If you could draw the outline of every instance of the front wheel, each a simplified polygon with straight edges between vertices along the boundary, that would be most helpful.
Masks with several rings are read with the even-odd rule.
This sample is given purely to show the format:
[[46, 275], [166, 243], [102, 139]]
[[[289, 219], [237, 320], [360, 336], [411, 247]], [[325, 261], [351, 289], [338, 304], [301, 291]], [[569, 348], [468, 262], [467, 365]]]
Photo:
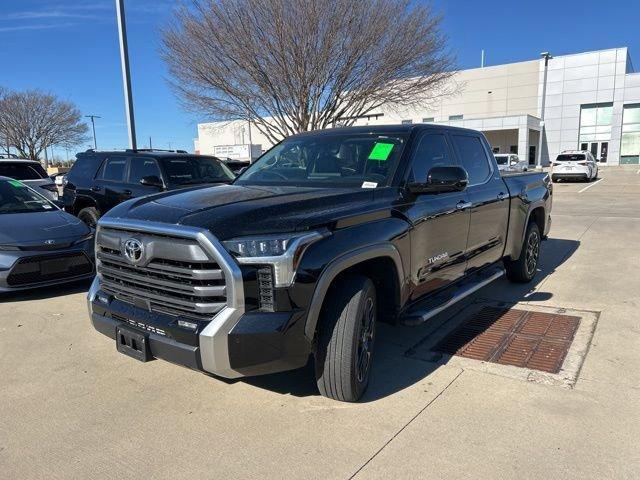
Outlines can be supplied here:
[[518, 283], [528, 283], [534, 278], [537, 271], [539, 261], [541, 238], [539, 227], [535, 222], [530, 222], [526, 231], [520, 256], [515, 260], [505, 260], [505, 265], [507, 277], [510, 281]]
[[368, 385], [374, 345], [377, 315], [376, 287], [369, 278], [359, 275], [350, 275], [343, 278], [333, 285], [326, 298], [322, 316], [317, 351], [315, 357], [315, 369], [317, 386], [323, 396], [344, 402], [355, 402], [361, 397]]
[[94, 207], [87, 207], [80, 210], [78, 214], [78, 218], [84, 222], [88, 226], [95, 229], [97, 225], [100, 215], [99, 211]]

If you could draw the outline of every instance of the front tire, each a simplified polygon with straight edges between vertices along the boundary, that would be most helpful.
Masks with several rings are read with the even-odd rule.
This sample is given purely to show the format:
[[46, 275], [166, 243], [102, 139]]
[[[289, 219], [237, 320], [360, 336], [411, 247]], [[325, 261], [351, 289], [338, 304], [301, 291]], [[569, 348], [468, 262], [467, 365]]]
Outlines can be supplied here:
[[343, 278], [333, 285], [326, 297], [315, 361], [315, 370], [317, 386], [323, 396], [340, 401], [355, 402], [362, 396], [368, 385], [371, 367], [377, 315], [376, 287], [369, 278], [359, 275], [350, 275]]
[[89, 207], [81, 209], [77, 216], [81, 220], [91, 228], [96, 228], [100, 215], [99, 211], [94, 207]]
[[529, 223], [526, 231], [522, 248], [519, 258], [515, 260], [505, 260], [506, 275], [509, 280], [516, 283], [528, 283], [535, 277], [539, 261], [541, 238], [540, 231], [538, 225], [533, 221]]

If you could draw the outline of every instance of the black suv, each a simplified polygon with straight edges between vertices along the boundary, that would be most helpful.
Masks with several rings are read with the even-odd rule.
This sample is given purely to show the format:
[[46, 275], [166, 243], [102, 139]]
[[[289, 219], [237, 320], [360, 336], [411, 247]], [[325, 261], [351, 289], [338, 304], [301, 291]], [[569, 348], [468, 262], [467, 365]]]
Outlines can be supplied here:
[[90, 150], [76, 155], [77, 160], [67, 176], [67, 183], [64, 188], [63, 199], [66, 211], [77, 216], [91, 227], [95, 227], [99, 217], [116, 205], [129, 199], [174, 189], [204, 185], [230, 183], [235, 177], [232, 171], [215, 157], [190, 154], [182, 150], [174, 151], [137, 149], [139, 150], [99, 151]]

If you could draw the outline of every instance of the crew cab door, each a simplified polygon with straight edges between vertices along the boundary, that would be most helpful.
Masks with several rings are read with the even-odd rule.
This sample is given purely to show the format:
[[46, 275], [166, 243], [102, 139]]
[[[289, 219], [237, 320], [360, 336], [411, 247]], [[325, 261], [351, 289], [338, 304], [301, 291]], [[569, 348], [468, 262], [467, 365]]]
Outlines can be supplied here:
[[[470, 218], [466, 193], [464, 192], [412, 194], [407, 193], [406, 214], [412, 225], [410, 232], [411, 248], [411, 272], [413, 287], [411, 301], [445, 286], [461, 277], [465, 270], [465, 252]], [[425, 182], [430, 169], [435, 166], [457, 165], [447, 136], [443, 133], [434, 133], [426, 131], [419, 134], [411, 158], [410, 168], [407, 178], [407, 182]]]
[[471, 272], [495, 262], [502, 257], [505, 245], [508, 223], [510, 199], [507, 187], [500, 175], [487, 143], [482, 135], [470, 132], [451, 133], [451, 138], [457, 156], [461, 165], [466, 169], [469, 176], [469, 185], [466, 190], [468, 200], [471, 204], [469, 233], [466, 247], [467, 253], [467, 273]]

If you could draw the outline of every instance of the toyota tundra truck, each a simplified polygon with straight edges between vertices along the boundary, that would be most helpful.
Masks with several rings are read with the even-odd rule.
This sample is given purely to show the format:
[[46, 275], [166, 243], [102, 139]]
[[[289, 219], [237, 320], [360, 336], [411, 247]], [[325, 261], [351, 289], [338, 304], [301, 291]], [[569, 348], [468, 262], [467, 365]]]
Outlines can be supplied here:
[[369, 383], [378, 321], [413, 325], [429, 321], [435, 315], [503, 275], [513, 282], [530, 282], [536, 274], [542, 240], [548, 236], [553, 189], [547, 173], [501, 174], [485, 136], [473, 130], [426, 124], [334, 128], [291, 136], [269, 150], [231, 184], [214, 187], [196, 187], [133, 199], [117, 206], [99, 220], [96, 235], [97, 275], [87, 297], [93, 327], [116, 342], [117, 351], [142, 361], [158, 358], [217, 376], [235, 378], [298, 369], [313, 360], [319, 393], [340, 401], [358, 401]]

